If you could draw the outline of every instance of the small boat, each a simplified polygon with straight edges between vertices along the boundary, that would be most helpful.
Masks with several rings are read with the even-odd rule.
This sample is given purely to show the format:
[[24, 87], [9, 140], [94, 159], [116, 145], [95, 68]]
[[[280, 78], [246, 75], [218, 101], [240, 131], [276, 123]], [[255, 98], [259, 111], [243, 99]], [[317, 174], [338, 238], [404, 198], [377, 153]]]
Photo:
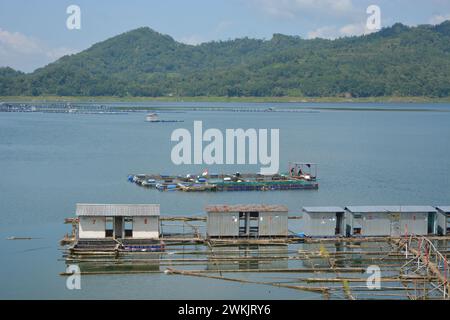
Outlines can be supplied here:
[[146, 121], [149, 122], [159, 122], [159, 121], [158, 117], [156, 113], [150, 113], [146, 115]]
[[184, 120], [180, 120], [170, 119], [163, 120], [159, 119], [157, 114], [155, 113], [149, 113], [148, 115], [147, 113], [145, 120], [146, 122], [161, 123], [169, 123], [184, 122]]

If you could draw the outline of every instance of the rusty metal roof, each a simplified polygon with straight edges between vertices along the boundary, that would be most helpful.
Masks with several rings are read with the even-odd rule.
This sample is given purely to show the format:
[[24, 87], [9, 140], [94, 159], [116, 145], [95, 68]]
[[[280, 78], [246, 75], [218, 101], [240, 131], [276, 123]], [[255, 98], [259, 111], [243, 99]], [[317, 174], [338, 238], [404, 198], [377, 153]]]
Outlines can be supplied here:
[[205, 212], [288, 212], [288, 208], [283, 205], [277, 205], [255, 204], [248, 204], [226, 205], [210, 205], [205, 207]]
[[131, 216], [160, 216], [160, 204], [80, 204], [80, 203], [76, 205], [76, 215], [79, 216]]

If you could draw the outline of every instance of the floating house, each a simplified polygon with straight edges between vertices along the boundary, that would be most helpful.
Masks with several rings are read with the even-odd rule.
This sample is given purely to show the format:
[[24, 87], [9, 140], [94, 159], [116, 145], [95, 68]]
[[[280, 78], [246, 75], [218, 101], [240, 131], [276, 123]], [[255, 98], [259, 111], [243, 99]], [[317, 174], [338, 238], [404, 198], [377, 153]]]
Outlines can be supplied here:
[[430, 206], [348, 206], [346, 209], [346, 236], [390, 236], [397, 237], [407, 234], [424, 235], [436, 233], [436, 209]]
[[256, 238], [263, 237], [287, 237], [288, 233], [288, 207], [280, 205], [211, 205], [206, 207], [207, 217], [207, 238], [235, 237], [252, 237]]
[[78, 227], [78, 239], [155, 239], [159, 238], [159, 224], [160, 208], [159, 204], [76, 204], [76, 214], [79, 220]]
[[438, 213], [437, 216], [438, 225], [437, 229], [437, 233], [440, 235], [450, 235], [450, 206], [438, 206], [440, 207], [436, 207]]
[[331, 237], [345, 235], [345, 210], [340, 207], [305, 207], [302, 209], [303, 213], [303, 217], [305, 232], [306, 236], [325, 237]]

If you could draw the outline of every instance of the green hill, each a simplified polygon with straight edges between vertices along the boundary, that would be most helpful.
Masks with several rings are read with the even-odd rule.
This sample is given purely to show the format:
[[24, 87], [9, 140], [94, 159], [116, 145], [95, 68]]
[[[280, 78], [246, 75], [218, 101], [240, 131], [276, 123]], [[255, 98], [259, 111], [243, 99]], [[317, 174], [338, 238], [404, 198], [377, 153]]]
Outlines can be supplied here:
[[8, 68], [0, 68], [0, 96], [25, 95], [98, 96], [267, 96], [325, 97], [345, 96], [362, 97], [407, 96], [450, 97], [450, 20], [436, 26], [426, 25], [410, 28], [399, 23], [369, 35], [331, 40], [318, 39], [306, 40], [298, 37], [275, 34], [270, 40], [240, 39], [205, 43], [197, 46], [188, 45], [177, 42], [169, 36], [160, 34], [148, 28], [141, 28], [127, 32], [96, 44], [83, 52], [62, 58], [27, 75]]

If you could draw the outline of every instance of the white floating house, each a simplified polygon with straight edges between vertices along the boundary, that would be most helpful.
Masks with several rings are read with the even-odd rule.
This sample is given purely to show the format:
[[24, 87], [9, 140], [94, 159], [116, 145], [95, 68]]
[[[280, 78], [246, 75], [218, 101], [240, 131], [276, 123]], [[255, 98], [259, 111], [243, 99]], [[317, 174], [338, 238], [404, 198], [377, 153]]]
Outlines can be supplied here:
[[345, 211], [342, 207], [303, 207], [303, 217], [305, 234], [308, 236], [317, 237], [332, 237], [341, 235], [345, 235], [345, 221], [344, 217]]
[[346, 236], [392, 236], [396, 237], [408, 234], [422, 235], [435, 234], [437, 229], [436, 214], [436, 209], [430, 206], [348, 206], [346, 209]]
[[76, 214], [79, 220], [78, 229], [78, 239], [120, 239], [124, 238], [137, 239], [155, 239], [159, 238], [159, 224], [160, 208], [159, 204], [76, 204]]
[[440, 206], [436, 208], [438, 213], [437, 218], [438, 222], [437, 233], [440, 235], [450, 235], [450, 206]]
[[263, 205], [244, 204], [242, 205], [210, 205], [205, 208], [207, 215], [207, 238], [234, 237], [256, 237], [288, 237], [288, 207], [280, 205]]

